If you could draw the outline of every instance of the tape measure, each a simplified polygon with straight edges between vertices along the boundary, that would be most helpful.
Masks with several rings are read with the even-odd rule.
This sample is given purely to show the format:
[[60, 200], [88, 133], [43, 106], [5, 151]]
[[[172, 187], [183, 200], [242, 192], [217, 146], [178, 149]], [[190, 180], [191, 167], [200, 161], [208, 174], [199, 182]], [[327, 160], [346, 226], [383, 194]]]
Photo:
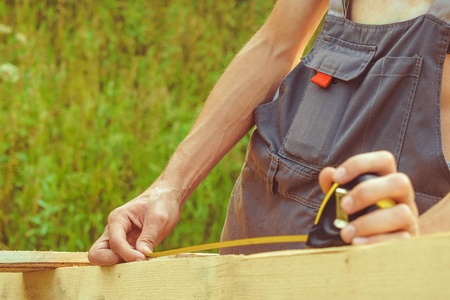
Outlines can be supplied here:
[[343, 197], [353, 188], [358, 184], [364, 181], [378, 177], [376, 174], [363, 174], [347, 184], [339, 186], [336, 182], [328, 192], [324, 199], [318, 212], [313, 226], [307, 235], [299, 235], [277, 236], [251, 238], [211, 243], [152, 253], [146, 256], [153, 258], [178, 254], [241, 246], [264, 244], [302, 242], [306, 242], [307, 247], [312, 248], [318, 248], [348, 245], [340, 238], [340, 230], [353, 220], [363, 215], [371, 212], [377, 209], [384, 209], [394, 206], [395, 202], [389, 199], [380, 200], [376, 204], [366, 208], [352, 215], [348, 215], [340, 209], [340, 203]]
[[153, 258], [172, 255], [186, 253], [203, 251], [217, 249], [239, 246], [255, 245], [260, 244], [284, 243], [295, 242], [306, 242], [308, 235], [288, 235], [286, 236], [275, 236], [265, 237], [251, 238], [235, 240], [205, 244], [164, 251], [147, 254], [148, 257]]
[[340, 237], [340, 230], [346, 226], [350, 222], [361, 216], [378, 209], [383, 209], [395, 206], [395, 202], [389, 199], [378, 200], [377, 203], [348, 216], [341, 208], [341, 200], [347, 193], [357, 185], [367, 180], [373, 179], [378, 177], [378, 175], [367, 173], [359, 176], [350, 182], [341, 186], [335, 183], [328, 192], [324, 199], [314, 222], [314, 226], [310, 229], [306, 246], [310, 248], [319, 248], [340, 246], [349, 245]]

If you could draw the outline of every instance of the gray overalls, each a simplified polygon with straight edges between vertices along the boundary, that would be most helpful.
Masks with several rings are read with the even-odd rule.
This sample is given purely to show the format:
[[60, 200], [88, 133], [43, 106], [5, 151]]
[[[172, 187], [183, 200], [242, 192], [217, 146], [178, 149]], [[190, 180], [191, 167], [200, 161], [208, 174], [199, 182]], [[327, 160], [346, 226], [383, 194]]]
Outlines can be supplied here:
[[[450, 172], [443, 155], [440, 119], [440, 93], [444, 60], [449, 48], [450, 36], [450, 4], [448, 0], [435, 0], [427, 14], [399, 23], [380, 25], [357, 24], [345, 18], [346, 8], [342, 0], [331, 0], [323, 29], [310, 52], [282, 81], [274, 101], [257, 107], [255, 111], [256, 125], [248, 149], [246, 161], [232, 194], [222, 235], [222, 240], [278, 235], [295, 235], [308, 233], [323, 198], [318, 182], [318, 174], [326, 166], [337, 166], [355, 154], [383, 149], [392, 152], [396, 158], [398, 170], [409, 175], [415, 190], [415, 197], [420, 213], [424, 212], [450, 192]], [[304, 243], [287, 243], [285, 244], [257, 245], [224, 249], [221, 254], [240, 253], [247, 254], [251, 253], [304, 247]], [[333, 76], [333, 81], [326, 89], [310, 81], [318, 72]]]

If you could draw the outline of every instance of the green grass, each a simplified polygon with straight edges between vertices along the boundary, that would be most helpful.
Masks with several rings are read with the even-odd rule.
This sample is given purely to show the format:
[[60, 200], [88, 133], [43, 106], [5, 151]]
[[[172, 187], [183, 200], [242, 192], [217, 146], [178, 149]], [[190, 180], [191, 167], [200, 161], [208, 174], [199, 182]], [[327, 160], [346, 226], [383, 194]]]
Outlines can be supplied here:
[[[80, 0], [14, 1], [0, 2], [0, 23], [11, 28], [12, 32], [0, 32], [0, 64], [9, 63], [19, 68], [20, 79], [15, 82], [0, 78], [0, 249], [29, 250], [86, 251], [101, 233], [111, 210], [140, 194], [160, 173], [174, 150], [188, 132], [214, 84], [233, 57], [269, 15], [275, 1], [252, 0], [212, 1], [171, 0], [131, 1], [94, 1]], [[185, 206], [180, 223], [159, 249], [172, 248], [219, 240], [229, 196], [244, 159], [247, 137], [218, 166], [191, 197]]]
[[[109, 212], [140, 194], [157, 178], [175, 149], [189, 131], [211, 89], [233, 57], [264, 22], [276, 1], [250, 0], [203, 0], [100, 1], [80, 0], [12, 1], [0, 2], [0, 249], [25, 250], [86, 251], [103, 231]], [[248, 139], [247, 135], [219, 164], [198, 188], [185, 205], [179, 225], [159, 246], [159, 250], [219, 241], [230, 193], [243, 163]], [[18, 67], [19, 80], [13, 82], [1, 69], [6, 63]]]

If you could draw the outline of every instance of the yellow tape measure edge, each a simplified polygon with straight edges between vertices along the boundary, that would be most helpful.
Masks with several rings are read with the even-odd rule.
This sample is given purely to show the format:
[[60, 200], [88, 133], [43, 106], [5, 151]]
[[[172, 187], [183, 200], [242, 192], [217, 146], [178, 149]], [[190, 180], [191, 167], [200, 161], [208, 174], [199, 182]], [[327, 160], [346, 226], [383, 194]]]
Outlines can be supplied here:
[[315, 219], [314, 225], [317, 225], [324, 209], [328, 201], [331, 197], [339, 185], [338, 183], [334, 183], [326, 195], [320, 207]]
[[[212, 243], [193, 246], [157, 252], [151, 253], [146, 255], [147, 257], [154, 258], [185, 253], [195, 252], [239, 246], [243, 246], [261, 244], [281, 243], [298, 242], [306, 242], [308, 238], [308, 235], [290, 235], [286, 236], [279, 236], [263, 237], [242, 239], [229, 241]], [[340, 185], [335, 182], [324, 199], [316, 217], [314, 224], [316, 225], [320, 218], [326, 204], [338, 186]], [[377, 202], [377, 205], [381, 208], [386, 208], [394, 206], [396, 203], [389, 199], [384, 199]]]
[[212, 243], [193, 246], [170, 250], [151, 253], [146, 256], [152, 258], [172, 255], [184, 253], [196, 252], [208, 250], [225, 248], [230, 247], [251, 245], [262, 244], [279, 243], [302, 242], [306, 242], [308, 237], [307, 235], [290, 235], [286, 236], [279, 236], [263, 237], [242, 239], [229, 241]]

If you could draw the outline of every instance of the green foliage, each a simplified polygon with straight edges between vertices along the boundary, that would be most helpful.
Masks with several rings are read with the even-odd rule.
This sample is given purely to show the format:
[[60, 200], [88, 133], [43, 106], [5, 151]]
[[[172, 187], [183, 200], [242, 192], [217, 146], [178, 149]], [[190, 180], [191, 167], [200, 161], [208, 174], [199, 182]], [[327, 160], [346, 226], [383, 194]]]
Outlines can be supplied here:
[[[140, 194], [160, 173], [174, 150], [189, 130], [209, 92], [228, 63], [268, 16], [275, 2], [259, 0], [203, 1], [181, 0], [121, 1], [60, 0], [20, 1], [0, 1], [0, 65], [7, 64], [5, 73], [17, 66], [20, 77], [15, 81], [7, 74], [0, 78], [0, 249], [86, 251], [103, 230], [108, 212]], [[219, 240], [229, 196], [244, 159], [247, 137], [219, 165], [192, 196], [185, 206], [180, 224], [159, 248], [172, 248]]]

